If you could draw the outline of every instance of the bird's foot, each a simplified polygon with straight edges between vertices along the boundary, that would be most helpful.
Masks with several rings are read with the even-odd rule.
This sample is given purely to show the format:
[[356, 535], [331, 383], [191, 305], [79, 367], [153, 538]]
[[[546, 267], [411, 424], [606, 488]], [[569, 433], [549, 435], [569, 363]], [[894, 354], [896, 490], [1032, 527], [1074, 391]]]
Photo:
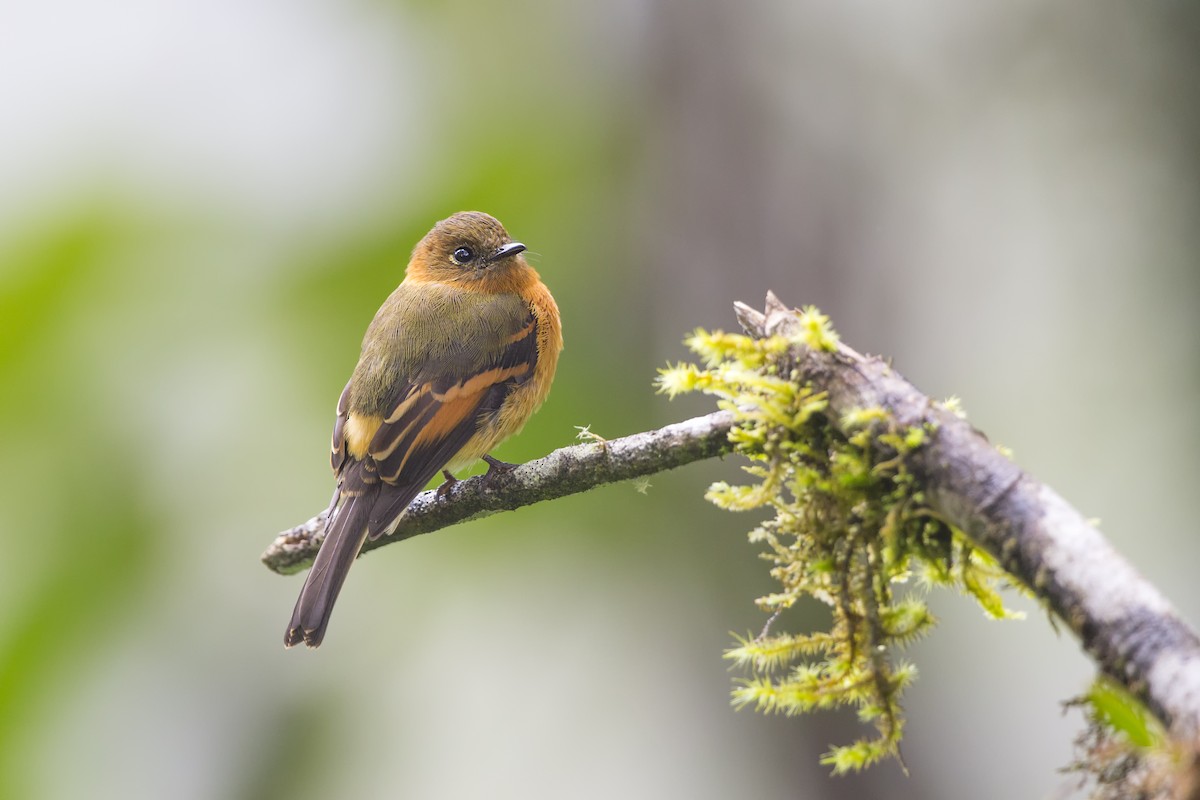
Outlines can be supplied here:
[[437, 498], [441, 499], [447, 496], [447, 495], [459, 481], [454, 475], [447, 470], [441, 470], [445, 480], [435, 491]]
[[492, 480], [498, 475], [503, 475], [509, 473], [520, 465], [498, 460], [486, 454], [482, 458], [488, 465], [488, 470], [483, 477], [485, 482]]

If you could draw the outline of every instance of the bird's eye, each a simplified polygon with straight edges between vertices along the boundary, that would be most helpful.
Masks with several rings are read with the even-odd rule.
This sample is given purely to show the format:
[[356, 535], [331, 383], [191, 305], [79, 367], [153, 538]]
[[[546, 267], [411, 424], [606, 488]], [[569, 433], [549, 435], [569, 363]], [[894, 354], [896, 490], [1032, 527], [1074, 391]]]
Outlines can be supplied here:
[[472, 249], [466, 246], [455, 249], [452, 255], [452, 260], [460, 266], [465, 265], [474, 259], [474, 253]]

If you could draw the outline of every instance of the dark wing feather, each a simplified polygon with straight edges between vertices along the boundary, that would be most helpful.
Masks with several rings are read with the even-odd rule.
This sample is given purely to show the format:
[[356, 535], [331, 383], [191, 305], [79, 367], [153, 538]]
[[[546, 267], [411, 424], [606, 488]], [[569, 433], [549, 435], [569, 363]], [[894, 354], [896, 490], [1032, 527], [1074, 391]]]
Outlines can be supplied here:
[[349, 400], [351, 385], [349, 381], [340, 396], [336, 408], [336, 416], [331, 445], [331, 465], [335, 474], [340, 473], [346, 454], [344, 435], [344, 429], [349, 413]]
[[[513, 379], [489, 385], [484, 391], [463, 398], [462, 402], [451, 404], [430, 403], [433, 414], [426, 412], [424, 422], [439, 425], [439, 433], [420, 442], [410, 435], [406, 437], [411, 449], [404, 451], [412, 456], [406, 460], [397, 454], [390, 458], [392, 462], [402, 462], [393, 475], [384, 474], [384, 484], [369, 519], [369, 538], [374, 539], [383, 534], [400, 515], [416, 495], [474, 435], [482, 418], [498, 409], [504, 398], [515, 384]], [[385, 462], [380, 464], [380, 470], [386, 470], [390, 465]]]
[[494, 359], [471, 375], [444, 377], [406, 386], [372, 439], [368, 452], [384, 485], [370, 516], [369, 536], [376, 539], [391, 525], [412, 499], [474, 435], [482, 422], [498, 412], [509, 393], [532, 376], [537, 360], [536, 319], [531, 313], [524, 327], [510, 337]]

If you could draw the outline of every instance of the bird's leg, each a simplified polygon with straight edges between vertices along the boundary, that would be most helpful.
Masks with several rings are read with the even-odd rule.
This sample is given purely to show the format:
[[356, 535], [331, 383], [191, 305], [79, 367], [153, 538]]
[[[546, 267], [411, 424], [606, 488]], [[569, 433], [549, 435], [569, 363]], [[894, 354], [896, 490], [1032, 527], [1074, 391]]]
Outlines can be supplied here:
[[459, 480], [448, 470], [443, 469], [442, 473], [445, 479], [443, 483], [436, 489], [436, 496], [440, 499], [444, 498]]
[[495, 475], [508, 473], [520, 465], [498, 460], [486, 454], [481, 457], [488, 465], [488, 472], [483, 476], [485, 481], [492, 479]]

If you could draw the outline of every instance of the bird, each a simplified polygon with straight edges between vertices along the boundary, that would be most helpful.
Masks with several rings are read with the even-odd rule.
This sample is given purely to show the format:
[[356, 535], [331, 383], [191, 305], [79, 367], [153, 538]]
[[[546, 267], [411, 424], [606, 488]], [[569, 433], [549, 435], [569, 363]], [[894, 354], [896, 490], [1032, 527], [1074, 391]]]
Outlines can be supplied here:
[[523, 255], [527, 246], [512, 239], [497, 218], [478, 211], [464, 211], [441, 220], [415, 245], [402, 281], [382, 305], [366, 330], [357, 364], [337, 403], [330, 460], [337, 481], [322, 543], [296, 603], [285, 637], [286, 648], [302, 643], [313, 649], [323, 642], [332, 609], [351, 566], [366, 541], [393, 533], [409, 503], [440, 470], [452, 486], [454, 473], [483, 458], [489, 466], [485, 479], [514, 466], [491, 457], [490, 451], [521, 429], [547, 398], [563, 345], [559, 310], [553, 296]]

